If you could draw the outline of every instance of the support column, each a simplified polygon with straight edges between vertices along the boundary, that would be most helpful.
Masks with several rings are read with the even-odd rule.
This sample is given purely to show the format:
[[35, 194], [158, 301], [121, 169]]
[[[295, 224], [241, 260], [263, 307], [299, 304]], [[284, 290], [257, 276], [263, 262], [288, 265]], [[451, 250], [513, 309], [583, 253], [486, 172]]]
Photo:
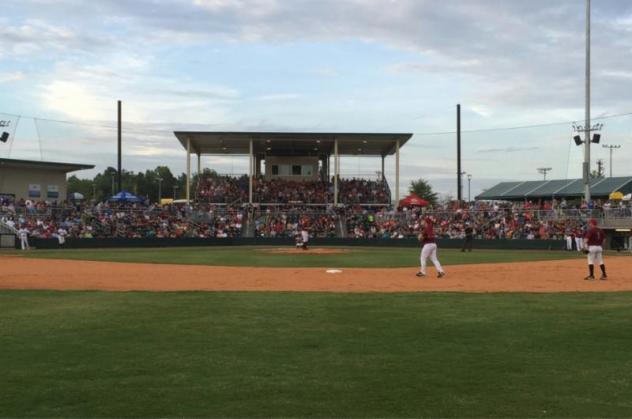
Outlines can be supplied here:
[[186, 185], [186, 196], [187, 204], [190, 200], [190, 195], [191, 173], [191, 142], [190, 138], [187, 138], [187, 164]]
[[335, 140], [334, 147], [334, 205], [337, 206], [338, 204], [338, 187], [339, 165], [338, 142], [338, 141], [337, 137]]
[[397, 205], [399, 201], [400, 189], [399, 191], [400, 185], [400, 178], [399, 174], [400, 166], [400, 143], [398, 139], [396, 142], [396, 166], [395, 187], [395, 197], [396, 203]]
[[385, 157], [383, 154], [381, 157], [381, 167], [382, 181], [385, 181]]
[[201, 154], [197, 153], [197, 169], [198, 179], [200, 178], [201, 172]]
[[253, 147], [253, 141], [254, 140], [250, 139], [249, 146], [249, 204], [253, 204], [253, 168], [254, 164]]

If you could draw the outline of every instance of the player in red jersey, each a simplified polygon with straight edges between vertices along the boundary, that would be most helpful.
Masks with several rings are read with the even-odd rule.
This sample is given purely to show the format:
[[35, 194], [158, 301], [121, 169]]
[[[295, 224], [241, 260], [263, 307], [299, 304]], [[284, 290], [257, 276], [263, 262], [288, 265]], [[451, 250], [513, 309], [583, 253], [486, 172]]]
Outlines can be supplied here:
[[436, 255], [437, 249], [432, 220], [427, 216], [422, 223], [422, 232], [419, 236], [419, 239], [422, 243], [422, 247], [420, 259], [421, 265], [421, 269], [415, 276], [422, 277], [426, 276], [426, 266], [427, 260], [429, 257], [436, 269], [438, 279], [446, 275]]
[[605, 233], [597, 227], [597, 222], [594, 218], [589, 221], [590, 226], [584, 237], [584, 247], [588, 252], [588, 260], [589, 274], [584, 280], [594, 280], [594, 264], [598, 263], [600, 267], [602, 274], [600, 278], [602, 280], [606, 280], [607, 276], [604, 262], [603, 261], [603, 248], [602, 246], [605, 239]]

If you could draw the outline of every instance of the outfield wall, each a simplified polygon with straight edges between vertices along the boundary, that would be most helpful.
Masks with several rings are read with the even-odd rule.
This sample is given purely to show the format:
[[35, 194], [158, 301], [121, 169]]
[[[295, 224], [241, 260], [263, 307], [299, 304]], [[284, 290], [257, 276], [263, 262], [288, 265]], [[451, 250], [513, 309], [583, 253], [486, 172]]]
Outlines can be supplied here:
[[[243, 238], [165, 238], [143, 239], [109, 238], [78, 239], [68, 238], [63, 248], [83, 249], [102, 248], [124, 248], [218, 246], [262, 245], [267, 246], [294, 246], [294, 239], [278, 238]], [[514, 249], [563, 250], [565, 241], [559, 240], [473, 240], [474, 249]], [[323, 239], [310, 239], [310, 245], [317, 246], [350, 246], [389, 247], [420, 247], [419, 242], [415, 239], [357, 239], [323, 238]], [[60, 249], [57, 239], [44, 239], [30, 238], [30, 246], [40, 249]], [[440, 239], [437, 244], [441, 248], [461, 248], [463, 240]], [[19, 242], [16, 238], [15, 248], [19, 248]]]

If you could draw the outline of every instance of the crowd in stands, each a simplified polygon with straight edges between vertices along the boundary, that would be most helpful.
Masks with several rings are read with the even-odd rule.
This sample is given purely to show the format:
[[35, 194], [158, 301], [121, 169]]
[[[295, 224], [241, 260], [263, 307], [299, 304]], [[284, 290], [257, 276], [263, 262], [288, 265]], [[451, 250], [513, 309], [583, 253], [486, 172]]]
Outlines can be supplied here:
[[351, 207], [345, 213], [348, 237], [357, 238], [405, 238], [416, 237], [421, 231], [421, 222], [424, 217], [430, 217], [435, 225], [437, 237], [448, 239], [462, 239], [465, 235], [466, 226], [473, 230], [475, 239], [563, 239], [569, 230], [575, 232], [584, 228], [585, 220], [579, 217], [552, 217], [544, 211], [532, 209], [505, 208], [501, 207], [480, 209], [461, 208], [457, 209], [437, 208], [430, 210], [422, 210], [417, 208], [394, 211], [383, 209], [376, 211], [369, 208]]
[[307, 230], [311, 237], [322, 238], [336, 237], [337, 233], [338, 215], [331, 211], [327, 211], [308, 207], [293, 207], [289, 209], [269, 208], [258, 211], [255, 215], [255, 237], [268, 237], [272, 238], [279, 237], [295, 237], [303, 229]]
[[[334, 189], [333, 182], [291, 180], [279, 178], [269, 179], [260, 176], [253, 179], [253, 202], [258, 203], [301, 204], [323, 204], [332, 203], [334, 199]], [[225, 203], [248, 202], [249, 180], [247, 176], [235, 177], [215, 175], [206, 177], [200, 180], [197, 187], [197, 196], [200, 202], [219, 203]], [[372, 204], [388, 204], [390, 200], [390, 193], [387, 182], [363, 179], [339, 179], [339, 202], [345, 204], [359, 203]]]
[[51, 202], [24, 200], [13, 202], [5, 199], [0, 207], [0, 219], [7, 227], [16, 229], [23, 227], [27, 229], [31, 237], [46, 239], [55, 238], [61, 235], [68, 238], [149, 238], [214, 237], [223, 238], [240, 236], [242, 231], [243, 210], [229, 207], [216, 208], [212, 206], [200, 206], [194, 209], [187, 206], [167, 205], [162, 207], [135, 203], [99, 203], [95, 205], [84, 203], [62, 202]]
[[95, 203], [66, 201], [58, 202], [19, 200], [0, 196], [0, 221], [11, 229], [26, 228], [32, 238], [108, 238], [182, 238], [186, 237], [215, 238], [239, 237], [243, 235], [246, 222], [250, 221], [250, 233], [257, 237], [294, 237], [303, 229], [309, 231], [310, 236], [319, 238], [342, 237], [361, 239], [399, 239], [417, 237], [421, 230], [421, 220], [425, 217], [432, 217], [438, 238], [462, 239], [466, 229], [472, 229], [477, 239], [566, 239], [570, 236], [581, 236], [588, 218], [608, 214], [620, 217], [632, 217], [629, 203], [596, 200], [589, 205], [582, 203], [570, 204], [563, 200], [528, 202], [476, 202], [458, 205], [453, 202], [432, 207], [395, 208], [359, 204], [379, 201], [388, 197], [388, 190], [378, 187], [379, 182], [348, 180], [341, 182], [341, 198], [349, 204], [338, 207], [307, 205], [314, 202], [329, 199], [330, 185], [320, 182], [296, 182], [280, 180], [266, 181], [258, 178], [254, 194], [263, 201], [275, 201], [279, 206], [216, 205], [213, 201], [231, 202], [236, 197], [243, 198], [244, 186], [247, 192], [247, 177], [235, 178], [216, 176], [203, 183], [207, 201], [191, 205], [184, 204], [159, 206], [148, 203]]

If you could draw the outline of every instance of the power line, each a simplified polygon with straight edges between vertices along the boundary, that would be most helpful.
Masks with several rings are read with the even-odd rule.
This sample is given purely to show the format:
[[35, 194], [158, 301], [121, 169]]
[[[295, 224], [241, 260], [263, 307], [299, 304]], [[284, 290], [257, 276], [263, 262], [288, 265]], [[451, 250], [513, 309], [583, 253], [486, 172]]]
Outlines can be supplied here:
[[[471, 133], [484, 132], [505, 131], [514, 130], [534, 128], [538, 128], [556, 126], [569, 125], [578, 121], [566, 121], [564, 122], [555, 122], [508, 127], [486, 128], [465, 130], [461, 130], [461, 132], [467, 132]], [[425, 133], [421, 132], [415, 132], [414, 135], [421, 136], [446, 135], [447, 134], [456, 134], [455, 130], [447, 131], [429, 132]], [[632, 116], [632, 112], [626, 113], [600, 116], [602, 117], [593, 117], [592, 120], [602, 120], [615, 118], [628, 116]]]
[[[2, 112], [0, 114], [13, 117], [30, 119], [53, 123], [109, 129], [116, 130], [117, 126], [115, 120], [110, 124], [102, 122], [92, 122], [76, 120], [67, 120], [37, 117], [37, 116], [22, 115]], [[506, 131], [535, 128], [569, 125], [578, 122], [577, 121], [565, 121], [535, 124], [504, 127], [486, 128], [460, 130], [463, 133], [476, 133], [487, 132]], [[124, 128], [124, 132], [140, 134], [147, 134], [147, 133], [171, 135], [174, 129], [127, 128]], [[456, 134], [456, 130], [445, 130], [447, 131], [424, 132], [414, 132], [413, 134], [417, 136], [430, 136]], [[592, 118], [592, 120], [603, 120], [628, 116], [632, 116], [632, 112], [607, 115]], [[147, 125], [156, 125], [160, 124], [167, 125], [181, 125], [176, 123], [153, 122], [150, 121], [141, 123]], [[220, 124], [199, 124], [212, 126]]]

